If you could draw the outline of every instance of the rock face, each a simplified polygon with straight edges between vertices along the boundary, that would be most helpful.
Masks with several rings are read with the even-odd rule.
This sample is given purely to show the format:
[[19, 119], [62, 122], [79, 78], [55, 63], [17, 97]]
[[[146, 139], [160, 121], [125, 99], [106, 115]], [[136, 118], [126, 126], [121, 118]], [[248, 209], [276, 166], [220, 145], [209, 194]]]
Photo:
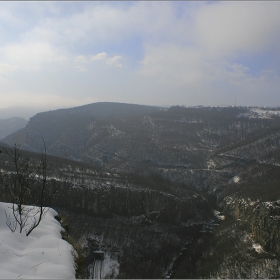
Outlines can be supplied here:
[[264, 248], [268, 252], [273, 253], [280, 254], [280, 200], [269, 202], [254, 202], [248, 199], [235, 199], [231, 197], [227, 197], [225, 200], [225, 210], [233, 216], [237, 222], [238, 226], [247, 226], [252, 235], [252, 238]]
[[224, 211], [225, 218], [214, 232], [206, 244], [204, 243], [200, 249], [196, 247], [196, 252], [201, 252], [196, 254], [194, 263], [195, 271], [195, 278], [226, 278], [232, 279], [249, 278], [253, 279], [258, 278], [280, 278], [279, 267], [280, 267], [279, 248], [279, 228], [280, 200], [267, 202], [234, 195], [224, 197], [221, 207]]

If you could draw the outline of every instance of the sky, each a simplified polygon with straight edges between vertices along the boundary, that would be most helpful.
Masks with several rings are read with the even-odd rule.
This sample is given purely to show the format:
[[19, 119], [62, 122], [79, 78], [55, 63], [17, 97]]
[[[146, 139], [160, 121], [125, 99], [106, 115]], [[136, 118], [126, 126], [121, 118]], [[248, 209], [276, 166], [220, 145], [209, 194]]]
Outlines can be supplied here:
[[188, 106], [202, 105], [209, 106], [239, 105], [244, 106], [280, 106], [280, 1], [274, 1], [151, 1], [37, 1], [0, 1], [0, 109], [15, 106], [43, 106], [50, 109], [72, 107], [97, 102], [119, 102], [163, 106], [181, 105]]

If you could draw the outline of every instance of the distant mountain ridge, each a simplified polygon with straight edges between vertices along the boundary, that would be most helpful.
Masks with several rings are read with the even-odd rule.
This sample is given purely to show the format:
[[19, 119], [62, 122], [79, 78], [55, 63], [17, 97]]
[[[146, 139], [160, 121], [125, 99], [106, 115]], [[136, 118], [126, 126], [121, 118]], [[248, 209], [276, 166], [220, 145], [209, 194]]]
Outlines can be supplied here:
[[49, 154], [84, 162], [116, 171], [135, 172], [143, 174], [147, 172], [165, 172], [164, 169], [176, 171], [177, 168], [187, 170], [191, 168], [206, 168], [205, 158], [209, 157], [214, 151], [226, 145], [228, 141], [232, 143], [247, 138], [255, 130], [262, 129], [269, 126], [273, 120], [267, 119], [252, 119], [239, 116], [248, 113], [249, 109], [238, 107], [196, 107], [187, 108], [179, 106], [167, 108], [151, 106], [106, 102], [100, 102], [82, 106], [38, 113], [30, 119], [26, 127], [4, 138], [2, 142], [11, 145], [15, 143], [21, 143], [23, 149], [31, 151], [40, 152], [42, 148], [42, 137], [44, 140]]
[[[199, 185], [205, 179], [200, 176], [200, 169], [209, 170], [210, 162], [215, 162], [215, 166], [220, 166], [221, 155], [227, 151], [237, 151], [241, 145], [251, 145], [252, 149], [267, 138], [262, 132], [271, 131], [270, 139], [275, 139], [269, 143], [261, 161], [268, 160], [268, 156], [276, 147], [279, 123], [279, 115], [267, 116], [258, 118], [254, 115], [250, 115], [251, 109], [244, 107], [190, 107], [174, 106], [169, 108], [121, 103], [101, 102], [67, 109], [62, 109], [39, 113], [31, 118], [26, 127], [6, 137], [0, 141], [13, 146], [16, 142], [22, 144], [22, 149], [37, 152], [41, 152], [43, 145], [42, 137], [46, 144], [48, 154], [66, 158], [105, 168], [107, 171], [133, 173], [144, 175], [156, 173], [172, 180], [187, 181], [192, 184]], [[230, 161], [248, 160], [258, 157], [247, 150], [239, 158]], [[213, 176], [212, 172], [204, 170], [205, 176]]]
[[26, 119], [18, 117], [11, 117], [13, 118], [1, 119], [0, 120], [0, 139], [2, 139], [7, 136], [25, 127], [28, 122]]
[[151, 106], [147, 105], [129, 104], [125, 103], [105, 102], [99, 102], [80, 106], [71, 108], [53, 110], [39, 113], [32, 117], [32, 118], [36, 117], [41, 116], [51, 115], [56, 117], [73, 115], [78, 116], [87, 116], [106, 119], [114, 117], [137, 116], [148, 114], [152, 112], [158, 111], [162, 109], [161, 107]]
[[99, 123], [105, 121], [124, 118], [129, 119], [137, 118], [163, 109], [159, 107], [142, 105], [107, 102], [99, 102], [72, 108], [55, 110], [38, 113], [35, 116], [31, 117], [26, 127], [3, 139], [3, 143], [10, 144], [21, 143], [23, 148], [31, 151], [40, 152], [42, 143], [42, 137], [43, 137], [47, 145], [48, 152], [51, 154], [80, 160], [81, 149], [85, 148], [92, 134], [93, 124], [97, 122], [97, 126], [100, 127]]

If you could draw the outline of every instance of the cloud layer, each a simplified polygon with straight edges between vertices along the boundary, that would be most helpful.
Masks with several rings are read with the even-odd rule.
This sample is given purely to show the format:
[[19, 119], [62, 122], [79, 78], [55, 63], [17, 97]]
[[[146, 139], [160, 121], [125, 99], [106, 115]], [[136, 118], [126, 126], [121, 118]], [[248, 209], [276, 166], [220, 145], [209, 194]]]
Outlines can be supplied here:
[[109, 101], [161, 105], [183, 104], [188, 105], [233, 105], [236, 99], [238, 105], [249, 105], [280, 106], [279, 92], [280, 80], [280, 49], [280, 2], [243, 2], [239, 1], [217, 2], [87, 2], [11, 2], [0, 2], [0, 80], [1, 106], [49, 104], [50, 108], [74, 106], [99, 101]]

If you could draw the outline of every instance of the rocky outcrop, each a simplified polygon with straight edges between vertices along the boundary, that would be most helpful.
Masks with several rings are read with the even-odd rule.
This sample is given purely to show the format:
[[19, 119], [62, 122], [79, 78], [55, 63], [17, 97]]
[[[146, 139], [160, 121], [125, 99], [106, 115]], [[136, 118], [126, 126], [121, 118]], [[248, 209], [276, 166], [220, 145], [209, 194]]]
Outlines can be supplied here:
[[249, 199], [239, 199], [232, 197], [226, 197], [224, 201], [225, 201], [225, 211], [234, 217], [238, 226], [247, 227], [251, 233], [254, 240], [262, 245], [262, 246], [267, 252], [279, 254], [280, 252], [280, 200], [270, 202], [266, 202], [252, 201]]

